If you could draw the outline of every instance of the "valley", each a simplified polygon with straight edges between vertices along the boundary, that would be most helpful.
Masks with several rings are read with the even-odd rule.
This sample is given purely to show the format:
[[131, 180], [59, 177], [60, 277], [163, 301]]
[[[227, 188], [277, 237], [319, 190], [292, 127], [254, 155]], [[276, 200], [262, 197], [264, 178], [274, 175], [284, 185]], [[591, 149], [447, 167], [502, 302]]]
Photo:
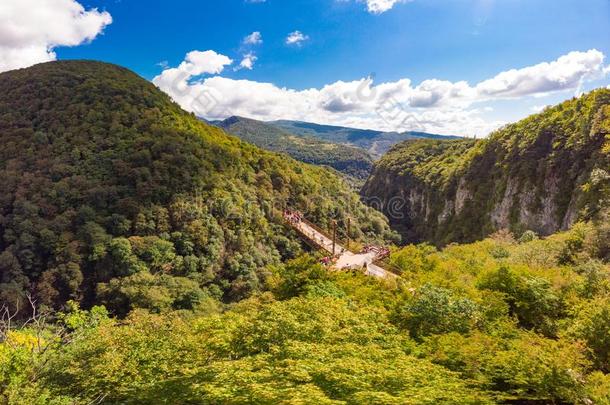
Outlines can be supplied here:
[[231, 117], [225, 120], [214, 124], [245, 141], [267, 150], [284, 153], [299, 161], [312, 164], [330, 167], [343, 174], [353, 181], [362, 182], [368, 177], [372, 168], [373, 161], [370, 155], [361, 148], [340, 143], [334, 143], [311, 136], [297, 136], [267, 123], [239, 117]]
[[[73, 0], [7, 1], [0, 6], [0, 405], [227, 404], [422, 405], [433, 404], [610, 404], [610, 87], [604, 81], [610, 70], [601, 51], [571, 52], [553, 60], [480, 78], [491, 62], [456, 47], [457, 64], [436, 38], [426, 50], [410, 51], [435, 36], [425, 29], [401, 39], [393, 34], [442, 13], [434, 2], [340, 1], [323, 7], [325, 23], [276, 35], [295, 8], [294, 3], [265, 1], [193, 2], [175, 12], [162, 2], [143, 9], [120, 2], [99, 3], [99, 10]], [[497, 23], [486, 25], [485, 7], [507, 7], [491, 2], [476, 12], [476, 33], [471, 22], [447, 35], [442, 44], [493, 45], [494, 64], [516, 57], [485, 37]], [[131, 41], [92, 43], [97, 33], [114, 20], [105, 9], [138, 11], [134, 18], [119, 15], [116, 32], [135, 32], [151, 44], [134, 48]], [[57, 57], [56, 48], [85, 43], [89, 53], [130, 59], [124, 64]], [[178, 36], [198, 44], [216, 41], [231, 57], [213, 50], [192, 50], [176, 61]], [[388, 133], [382, 110], [389, 105], [402, 113], [404, 129]], [[396, 79], [395, 64], [423, 75], [442, 71], [447, 79]], [[365, 44], [385, 32], [392, 34], [376, 58]], [[269, 31], [236, 35], [238, 23], [262, 25], [267, 17]], [[318, 2], [304, 2], [298, 22], [306, 27]], [[367, 59], [380, 69], [381, 82], [363, 74]], [[384, 19], [393, 7], [410, 11], [399, 19]], [[294, 120], [357, 124], [369, 130]], [[436, 135], [440, 133], [483, 134], [477, 138]], [[335, 49], [339, 35], [349, 42], [349, 49]], [[543, 12], [558, 18], [567, 4]], [[572, 15], [586, 15], [587, 5], [579, 3]], [[599, 29], [589, 13], [586, 32]], [[351, 15], [341, 28], [318, 33], [341, 21]], [[459, 5], [459, 17], [470, 13], [467, 2]], [[430, 49], [435, 50], [434, 64], [425, 64]], [[510, 6], [536, 7], [535, 1]], [[520, 118], [504, 125], [504, 116]], [[141, 31], [141, 21], [155, 22]], [[36, 36], [37, 29], [55, 31]]]
[[[610, 388], [610, 175], [610, 90], [600, 88], [496, 131], [483, 140], [372, 133], [334, 127], [326, 135], [292, 134], [266, 123], [235, 117], [209, 125], [183, 109], [152, 84], [124, 67], [94, 61], [61, 61], [0, 73], [0, 399], [7, 404], [218, 404], [231, 403], [414, 404], [608, 403]], [[366, 150], [381, 145], [389, 151], [374, 161]], [[353, 178], [365, 183], [358, 195]]]

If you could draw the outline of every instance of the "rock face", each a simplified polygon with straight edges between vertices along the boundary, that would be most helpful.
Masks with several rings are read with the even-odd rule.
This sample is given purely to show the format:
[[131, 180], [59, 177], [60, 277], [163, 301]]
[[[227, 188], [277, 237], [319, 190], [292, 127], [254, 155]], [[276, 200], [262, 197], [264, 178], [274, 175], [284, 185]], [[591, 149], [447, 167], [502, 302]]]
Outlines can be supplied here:
[[396, 146], [376, 164], [373, 172], [361, 192], [364, 201], [380, 209], [389, 217], [392, 224], [410, 242], [429, 241], [439, 245], [454, 242], [467, 242], [483, 238], [496, 230], [507, 229], [519, 233], [529, 229], [544, 235], [568, 228], [578, 220], [591, 218], [601, 209], [609, 190], [610, 156], [610, 90], [600, 89], [576, 99], [570, 100], [497, 131], [482, 141], [464, 140], [442, 141], [426, 140], [405, 142]]

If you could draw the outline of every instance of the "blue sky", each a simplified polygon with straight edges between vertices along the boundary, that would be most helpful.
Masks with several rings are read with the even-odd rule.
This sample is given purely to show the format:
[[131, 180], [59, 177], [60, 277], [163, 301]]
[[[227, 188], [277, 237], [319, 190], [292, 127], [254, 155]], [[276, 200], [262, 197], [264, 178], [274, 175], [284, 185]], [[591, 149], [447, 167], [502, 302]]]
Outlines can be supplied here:
[[[79, 43], [74, 34], [70, 41], [43, 36], [54, 53], [49, 59], [97, 59], [123, 65], [152, 80], [186, 108], [213, 119], [232, 113], [263, 119], [287, 118], [392, 130], [423, 129], [435, 132], [484, 135], [498, 125], [521, 118], [544, 106], [568, 98], [581, 91], [609, 85], [607, 59], [598, 60], [610, 54], [610, 2], [606, 0], [425, 0], [400, 1], [384, 0], [207, 0], [142, 1], [126, 0], [55, 0], [53, 13], [59, 13], [57, 3], [74, 3], [81, 6], [80, 15], [90, 17], [90, 34]], [[186, 97], [161, 77], [164, 68], [177, 69], [190, 51], [212, 51], [216, 54], [204, 54], [186, 68], [194, 68], [181, 84], [213, 101], [213, 110], [193, 107], [193, 96]], [[492, 92], [473, 89], [477, 84], [495, 78], [511, 88]], [[375, 90], [379, 99], [374, 102], [351, 99], [362, 86], [367, 90]], [[230, 59], [232, 63], [215, 59], [221, 65], [209, 70], [195, 66], [216, 55]], [[536, 67], [511, 79], [497, 77], [501, 72]], [[300, 43], [286, 44], [288, 35], [297, 31], [305, 38]], [[259, 32], [262, 43], [244, 44], [244, 37]], [[21, 4], [34, 1], [36, 6], [52, 0], [2, 0]], [[547, 69], [541, 63], [551, 63], [567, 55], [573, 55]], [[386, 89], [374, 88], [381, 83], [394, 84]], [[398, 121], [388, 124], [388, 117], [399, 116]], [[2, 39], [0, 34], [0, 69], [2, 65]], [[511, 90], [514, 85], [523, 86], [522, 91]], [[247, 55], [250, 62], [238, 68]], [[403, 113], [391, 112], [394, 108], [404, 109]], [[382, 107], [388, 109], [380, 120]], [[404, 120], [411, 113], [413, 120]]]

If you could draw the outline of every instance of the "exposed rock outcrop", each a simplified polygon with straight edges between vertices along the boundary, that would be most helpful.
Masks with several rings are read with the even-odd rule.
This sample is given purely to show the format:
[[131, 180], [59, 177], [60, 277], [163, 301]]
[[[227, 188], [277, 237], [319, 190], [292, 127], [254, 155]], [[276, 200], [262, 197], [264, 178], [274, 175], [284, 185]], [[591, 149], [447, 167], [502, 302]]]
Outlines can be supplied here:
[[[600, 208], [600, 193], [608, 193], [609, 180], [599, 172], [610, 173], [610, 89], [599, 89], [577, 99], [572, 99], [531, 117], [498, 130], [485, 140], [431, 141], [408, 141], [396, 146], [377, 163], [361, 193], [365, 201], [375, 198], [395, 228], [409, 241], [430, 241], [437, 244], [453, 242], [466, 242], [482, 238], [499, 229], [509, 229], [518, 233], [528, 229], [544, 235], [568, 228], [578, 220], [592, 217]], [[603, 180], [591, 180], [593, 170]]]

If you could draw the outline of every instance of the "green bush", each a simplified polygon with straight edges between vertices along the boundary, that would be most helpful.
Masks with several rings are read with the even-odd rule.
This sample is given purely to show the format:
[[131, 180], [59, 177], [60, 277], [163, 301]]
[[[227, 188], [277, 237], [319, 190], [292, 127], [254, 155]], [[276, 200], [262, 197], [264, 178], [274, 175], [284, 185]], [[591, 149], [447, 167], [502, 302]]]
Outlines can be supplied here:
[[397, 305], [393, 318], [394, 322], [402, 328], [408, 331], [413, 338], [420, 339], [428, 335], [453, 332], [467, 333], [476, 325], [480, 317], [479, 310], [476, 304], [467, 298], [456, 298], [450, 290], [429, 285], [424, 285], [415, 293], [414, 297], [408, 297]]

